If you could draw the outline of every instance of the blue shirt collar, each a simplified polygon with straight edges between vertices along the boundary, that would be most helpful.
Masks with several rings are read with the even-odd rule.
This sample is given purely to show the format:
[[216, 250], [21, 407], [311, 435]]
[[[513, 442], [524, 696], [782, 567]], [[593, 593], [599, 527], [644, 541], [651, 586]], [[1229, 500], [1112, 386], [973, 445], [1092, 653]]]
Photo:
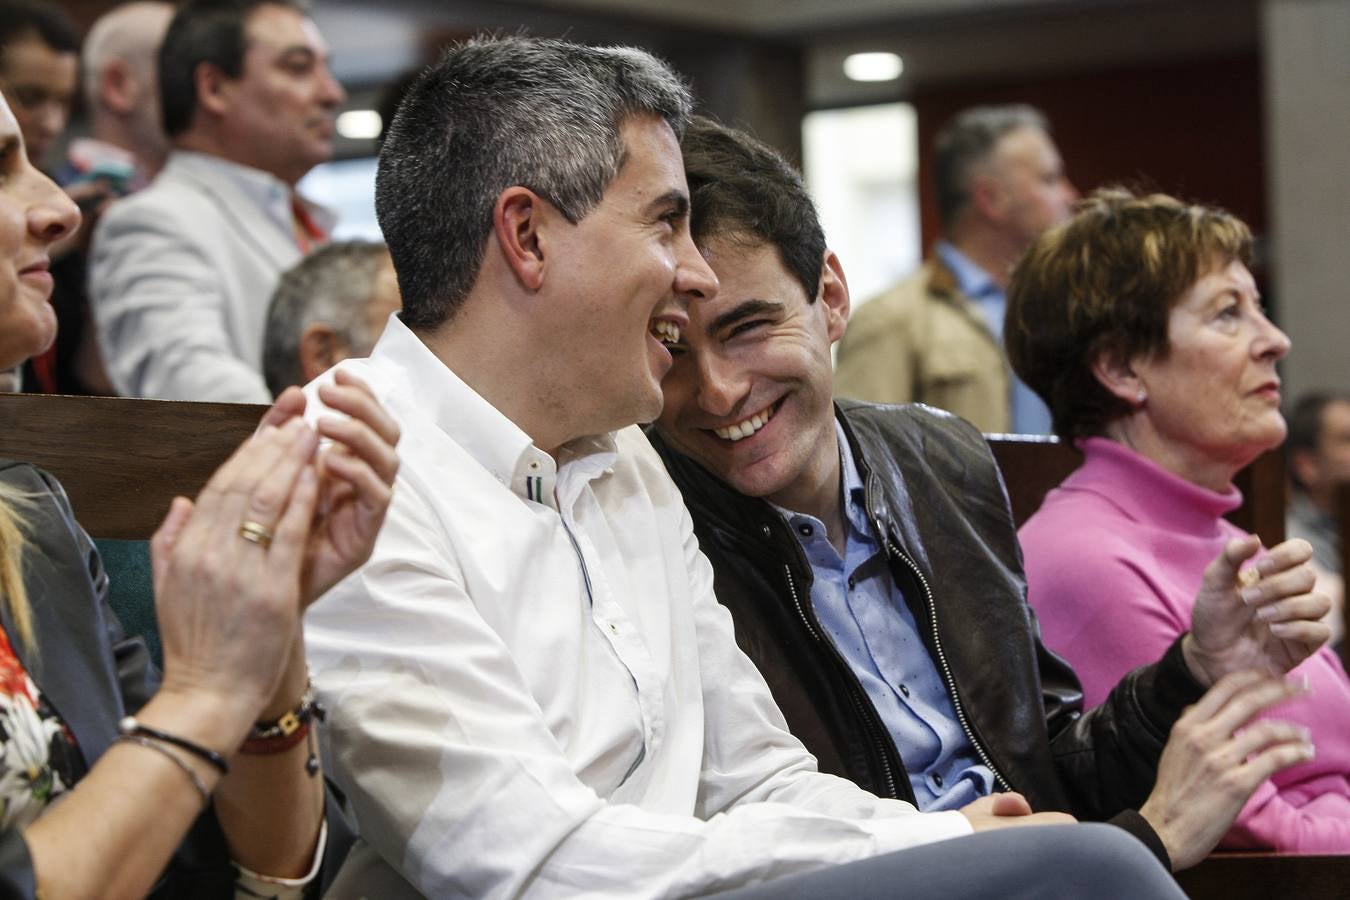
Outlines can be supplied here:
[[836, 417], [835, 422], [837, 439], [841, 460], [842, 499], [844, 514], [855, 533], [862, 536], [871, 536], [872, 529], [868, 518], [865, 501], [865, 486], [858, 469], [841, 422]]
[[971, 299], [980, 299], [993, 296], [1002, 297], [1004, 293], [990, 275], [950, 243], [939, 239], [934, 246], [934, 252], [955, 276], [959, 290]]

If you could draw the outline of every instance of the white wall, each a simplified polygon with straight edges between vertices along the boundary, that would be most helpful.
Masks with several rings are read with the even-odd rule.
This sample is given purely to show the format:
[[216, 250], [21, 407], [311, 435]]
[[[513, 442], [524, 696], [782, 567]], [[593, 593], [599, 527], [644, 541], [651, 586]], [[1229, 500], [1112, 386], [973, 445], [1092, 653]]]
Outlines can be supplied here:
[[1284, 366], [1286, 402], [1305, 390], [1321, 387], [1350, 388], [1350, 3], [1345, 0], [1265, 0], [1262, 23], [1266, 90], [1266, 119], [1272, 275], [1280, 322], [1293, 340], [1293, 351]]

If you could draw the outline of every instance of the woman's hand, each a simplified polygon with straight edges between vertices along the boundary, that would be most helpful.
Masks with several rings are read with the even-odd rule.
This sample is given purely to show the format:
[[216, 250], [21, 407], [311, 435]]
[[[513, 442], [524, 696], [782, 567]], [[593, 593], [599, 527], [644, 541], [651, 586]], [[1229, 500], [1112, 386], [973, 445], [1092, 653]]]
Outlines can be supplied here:
[[1249, 671], [1227, 675], [1179, 718], [1162, 753], [1154, 789], [1140, 810], [1166, 847], [1174, 870], [1186, 869], [1202, 860], [1224, 835], [1256, 788], [1277, 771], [1311, 759], [1314, 751], [1306, 731], [1293, 724], [1269, 719], [1253, 722], [1254, 716], [1302, 692], [1300, 687], [1262, 673]]
[[319, 435], [332, 441], [319, 452], [319, 465], [322, 476], [319, 508], [307, 549], [302, 585], [302, 600], [306, 607], [369, 558], [389, 504], [399, 463], [395, 449], [401, 430], [376, 399], [366, 384], [340, 369], [334, 375], [334, 381], [319, 387], [319, 398], [331, 409], [347, 415], [323, 415], [316, 422]]
[[301, 609], [301, 575], [320, 493], [319, 476], [312, 462], [319, 436], [301, 419], [293, 418], [280, 427], [267, 424], [247, 440], [213, 476], [194, 502], [177, 497], [151, 544], [157, 612], [165, 656], [165, 678], [161, 693], [209, 697], [230, 726], [218, 747], [233, 749], [272, 692], [291, 653]]
[[1308, 564], [1313, 550], [1306, 541], [1295, 539], [1279, 544], [1251, 567], [1260, 577], [1250, 584], [1239, 578], [1239, 567], [1261, 548], [1255, 535], [1232, 540], [1206, 570], [1192, 613], [1192, 629], [1183, 642], [1183, 653], [1192, 673], [1207, 688], [1229, 673], [1254, 669], [1280, 675], [1295, 667], [1329, 640], [1330, 628], [1323, 620], [1331, 606], [1328, 598], [1313, 591], [1315, 575]]

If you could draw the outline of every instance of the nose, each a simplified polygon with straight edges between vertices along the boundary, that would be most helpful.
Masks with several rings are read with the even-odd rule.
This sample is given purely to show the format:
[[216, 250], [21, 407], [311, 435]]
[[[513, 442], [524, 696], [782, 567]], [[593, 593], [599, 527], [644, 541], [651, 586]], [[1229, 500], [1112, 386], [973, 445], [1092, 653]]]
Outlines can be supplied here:
[[719, 285], [717, 277], [694, 243], [687, 230], [682, 236], [679, 246], [679, 254], [676, 261], [675, 290], [688, 302], [699, 299], [709, 299], [716, 295]]
[[1261, 315], [1263, 330], [1261, 337], [1254, 345], [1253, 349], [1258, 357], [1271, 359], [1277, 361], [1285, 357], [1291, 348], [1292, 342], [1285, 333], [1266, 317]]
[[333, 76], [328, 66], [324, 65], [321, 72], [321, 100], [327, 107], [337, 107], [346, 101], [347, 97], [345, 90]]
[[697, 397], [700, 408], [713, 416], [722, 417], [728, 416], [735, 412], [745, 393], [745, 380], [733, 362], [726, 361], [716, 352], [705, 352], [700, 355], [697, 368], [698, 372]]
[[74, 231], [80, 223], [81, 215], [75, 203], [44, 174], [30, 166], [27, 173], [32, 180], [32, 196], [27, 212], [27, 224], [30, 235], [42, 244], [49, 244]]

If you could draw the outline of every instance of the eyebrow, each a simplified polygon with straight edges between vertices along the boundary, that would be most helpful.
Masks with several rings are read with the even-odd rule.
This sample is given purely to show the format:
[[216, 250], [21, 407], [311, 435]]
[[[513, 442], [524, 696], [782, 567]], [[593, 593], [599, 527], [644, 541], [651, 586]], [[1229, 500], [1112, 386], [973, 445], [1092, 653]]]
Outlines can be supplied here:
[[652, 213], [665, 208], [672, 207], [681, 215], [688, 215], [690, 202], [686, 193], [679, 189], [671, 189], [671, 190], [653, 199], [647, 206], [648, 212]]
[[715, 334], [743, 319], [762, 314], [775, 314], [783, 310], [783, 305], [777, 302], [759, 299], [751, 299], [743, 302], [727, 312], [717, 317], [708, 325], [707, 330], [708, 334]]

